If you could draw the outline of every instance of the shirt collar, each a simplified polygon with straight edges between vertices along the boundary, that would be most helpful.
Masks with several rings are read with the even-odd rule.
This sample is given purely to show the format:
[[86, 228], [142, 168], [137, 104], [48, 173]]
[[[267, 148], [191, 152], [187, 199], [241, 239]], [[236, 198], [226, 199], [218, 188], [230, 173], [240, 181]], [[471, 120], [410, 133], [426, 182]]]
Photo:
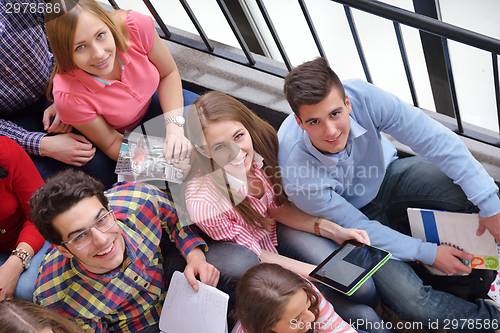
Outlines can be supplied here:
[[[98, 91], [103, 89], [107, 86], [112, 84], [112, 81], [101, 79], [89, 74], [81, 69], [78, 68], [71, 71], [75, 76], [85, 87], [87, 89], [92, 93], [96, 93]], [[130, 58], [128, 54], [117, 51], [117, 58], [120, 63], [122, 72], [126, 65], [130, 63]]]
[[[235, 177], [228, 173], [226, 173], [228, 182], [232, 191], [240, 192], [238, 191], [243, 190], [244, 190], [246, 195], [246, 193], [247, 179], [243, 180], [239, 179], [240, 178]], [[262, 169], [263, 165], [263, 158], [261, 155], [254, 151], [253, 164], [254, 168]]]
[[[322, 163], [327, 166], [333, 167], [337, 165], [339, 161], [339, 154], [346, 155], [346, 153], [340, 153], [330, 155], [320, 152], [312, 143], [306, 131], [304, 129], [303, 134], [303, 139], [305, 144], [308, 151]], [[352, 144], [352, 140], [366, 133], [366, 129], [365, 129], [360, 125], [350, 116], [350, 131], [348, 141], [348, 145], [347, 157], [350, 153], [350, 145]]]

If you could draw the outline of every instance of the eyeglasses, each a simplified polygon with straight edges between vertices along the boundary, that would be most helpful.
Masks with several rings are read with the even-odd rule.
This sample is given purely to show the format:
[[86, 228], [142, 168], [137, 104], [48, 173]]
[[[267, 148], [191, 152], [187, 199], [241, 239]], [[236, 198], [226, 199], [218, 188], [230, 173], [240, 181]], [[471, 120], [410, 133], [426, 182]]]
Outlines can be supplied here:
[[113, 213], [112, 209], [109, 210], [99, 218], [97, 220], [92, 226], [84, 230], [68, 241], [63, 241], [60, 243], [66, 244], [70, 244], [74, 246], [77, 250], [81, 250], [90, 244], [93, 240], [93, 236], [91, 230], [93, 228], [95, 228], [104, 234], [106, 232], [114, 226], [116, 222], [116, 219]]

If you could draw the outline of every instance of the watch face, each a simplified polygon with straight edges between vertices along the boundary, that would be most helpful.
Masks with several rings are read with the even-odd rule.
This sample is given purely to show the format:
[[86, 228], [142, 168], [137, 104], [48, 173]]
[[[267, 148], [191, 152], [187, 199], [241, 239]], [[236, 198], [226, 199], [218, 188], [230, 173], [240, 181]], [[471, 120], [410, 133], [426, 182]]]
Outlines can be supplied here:
[[185, 120], [183, 116], [176, 116], [176, 122], [181, 125], [184, 125], [185, 124]]
[[23, 268], [28, 269], [30, 266], [31, 262], [31, 258], [30, 256], [26, 256], [24, 264], [25, 267]]

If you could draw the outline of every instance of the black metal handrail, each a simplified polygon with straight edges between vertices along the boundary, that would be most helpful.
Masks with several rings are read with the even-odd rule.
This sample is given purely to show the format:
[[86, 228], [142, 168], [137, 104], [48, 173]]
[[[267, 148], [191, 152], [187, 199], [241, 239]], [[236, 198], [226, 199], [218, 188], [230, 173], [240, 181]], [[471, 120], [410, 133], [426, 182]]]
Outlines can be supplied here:
[[[457, 101], [447, 44], [448, 39], [490, 52], [492, 56], [493, 69], [498, 119], [500, 128], [500, 87], [499, 72], [497, 60], [500, 52], [500, 40], [446, 23], [430, 17], [409, 11], [375, 0], [330, 0], [343, 5], [349, 25], [367, 81], [372, 82], [371, 76], [351, 10], [353, 8], [393, 21], [397, 40], [401, 55], [410, 91], [414, 105], [418, 107], [418, 100], [415, 89], [403, 39], [400, 28], [401, 24], [441, 37], [443, 48], [446, 59], [446, 70], [450, 79], [449, 83], [452, 97], [453, 111], [444, 113], [455, 118], [456, 126], [446, 125], [459, 134], [493, 145], [500, 146], [500, 140], [498, 136], [486, 135], [477, 131], [465, 130], [462, 123]], [[219, 7], [243, 50], [243, 54], [219, 48], [212, 45], [186, 0], [180, 1], [203, 42], [169, 31], [149, 0], [143, 0], [152, 15], [158, 23], [161, 30], [162, 37], [172, 41], [254, 69], [280, 77], [285, 77], [292, 66], [289, 60], [284, 47], [262, 0], [255, 0], [284, 62], [288, 70], [257, 60], [248, 49], [242, 36], [223, 0], [217, 0]], [[322, 45], [306, 6], [304, 0], [297, 0], [318, 49], [319, 55], [325, 56]], [[108, 0], [115, 9], [118, 7], [114, 0]], [[435, 99], [439, 97], [434, 95]]]

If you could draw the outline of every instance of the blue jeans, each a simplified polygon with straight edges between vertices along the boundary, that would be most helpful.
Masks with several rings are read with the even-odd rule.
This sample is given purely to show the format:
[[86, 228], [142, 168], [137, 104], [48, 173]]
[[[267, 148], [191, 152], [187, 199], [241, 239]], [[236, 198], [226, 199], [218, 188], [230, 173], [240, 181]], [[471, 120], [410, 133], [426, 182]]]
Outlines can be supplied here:
[[[382, 319], [373, 309], [378, 305], [379, 300], [373, 279], [368, 279], [353, 295], [348, 297], [323, 284], [317, 283], [316, 285], [325, 297], [334, 307], [336, 312], [345, 320], [357, 328], [370, 332], [396, 332], [393, 330], [389, 329], [382, 325]], [[283, 255], [304, 262], [317, 265], [329, 256], [338, 246], [334, 241], [305, 232], [290, 228], [277, 222], [278, 252]]]
[[[80, 170], [102, 181], [106, 189], [111, 188], [113, 184], [117, 181], [117, 176], [115, 173], [116, 162], [110, 158], [99, 149], [96, 148], [96, 152], [93, 158], [82, 167], [78, 167], [66, 164], [52, 158], [32, 155], [30, 156], [41, 176], [44, 180], [57, 172], [68, 167]], [[45, 97], [37, 101], [33, 104], [5, 118], [31, 132], [45, 132], [42, 121], [45, 109], [52, 104]], [[162, 115], [162, 111], [159, 102], [157, 92], [154, 93], [151, 104], [142, 122], [152, 119], [157, 116]], [[199, 95], [183, 89], [184, 106], [190, 106]], [[147, 134], [165, 137], [165, 126], [162, 118], [162, 122], [156, 122], [154, 130]], [[82, 134], [74, 128], [73, 133]], [[153, 134], [158, 132], [159, 135]]]
[[[153, 95], [150, 106], [147, 112], [142, 120], [142, 125], [139, 126], [133, 131], [148, 135], [160, 137], [165, 137], [166, 131], [163, 117], [163, 113], [161, 107], [158, 96], [157, 90]], [[184, 107], [183, 114], [184, 118], [186, 118], [189, 107], [200, 96], [192, 92], [184, 89], [183, 90]]]
[[[380, 296], [390, 307], [407, 319], [428, 325], [432, 324], [437, 327], [453, 332], [476, 331], [480, 332], [495, 331], [482, 328], [478, 325], [486, 321], [499, 323], [499, 312], [496, 307], [480, 299], [473, 303], [464, 300], [453, 295], [435, 290], [431, 287], [423, 285], [421, 280], [407, 263], [394, 260], [390, 260], [372, 276]], [[416, 156], [395, 160], [389, 165], [383, 182], [375, 199], [361, 210], [369, 219], [376, 220], [403, 233], [410, 234], [406, 209], [410, 207], [423, 208], [463, 212], [477, 212], [478, 210], [466, 197], [461, 188], [431, 163], [422, 157]], [[474, 321], [474, 325], [461, 327], [465, 319]], [[453, 320], [458, 321], [459, 325], [452, 325]]]
[[[42, 248], [32, 257], [31, 263], [29, 268], [20, 275], [15, 291], [14, 298], [21, 299], [26, 301], [33, 302], [33, 296], [36, 280], [38, 276], [38, 273], [42, 260], [50, 245], [51, 244], [46, 241]], [[2, 253], [0, 256], [0, 267], [10, 257], [11, 253]]]
[[[220, 276], [217, 288], [230, 295], [227, 315], [229, 332], [235, 324], [233, 314], [235, 303], [234, 291], [239, 278], [250, 268], [260, 263], [260, 258], [251, 250], [243, 246], [229, 242], [214, 241], [207, 236], [200, 232], [209, 246], [208, 250], [205, 254], [207, 261], [219, 270]], [[164, 276], [168, 284], [175, 270], [183, 272], [186, 265], [186, 261], [173, 244], [165, 235], [163, 241], [164, 245], [163, 249], [164, 257]]]
[[[242, 275], [250, 268], [260, 263], [260, 259], [252, 250], [234, 243], [216, 241], [206, 238], [209, 249], [205, 252], [206, 260], [220, 271], [220, 276], [217, 288], [229, 294], [233, 293], [237, 282]], [[165, 236], [164, 259], [164, 275], [167, 281], [170, 281], [175, 270], [183, 272], [186, 265], [186, 261], [173, 244]]]
[[[94, 177], [100, 179], [103, 183], [106, 189], [111, 187], [116, 181], [117, 177], [114, 171], [116, 166], [116, 162], [108, 157], [108, 156], [98, 149], [96, 149], [96, 153], [91, 160], [81, 167], [69, 165], [49, 157], [30, 155], [31, 158], [42, 178], [45, 179], [57, 172], [68, 167], [81, 170]], [[17, 111], [13, 114], [5, 118], [31, 132], [45, 132], [42, 121], [43, 117], [43, 113], [47, 107], [53, 103], [43, 98], [33, 104], [23, 109]], [[74, 130], [75, 133], [80, 134], [78, 131]]]

